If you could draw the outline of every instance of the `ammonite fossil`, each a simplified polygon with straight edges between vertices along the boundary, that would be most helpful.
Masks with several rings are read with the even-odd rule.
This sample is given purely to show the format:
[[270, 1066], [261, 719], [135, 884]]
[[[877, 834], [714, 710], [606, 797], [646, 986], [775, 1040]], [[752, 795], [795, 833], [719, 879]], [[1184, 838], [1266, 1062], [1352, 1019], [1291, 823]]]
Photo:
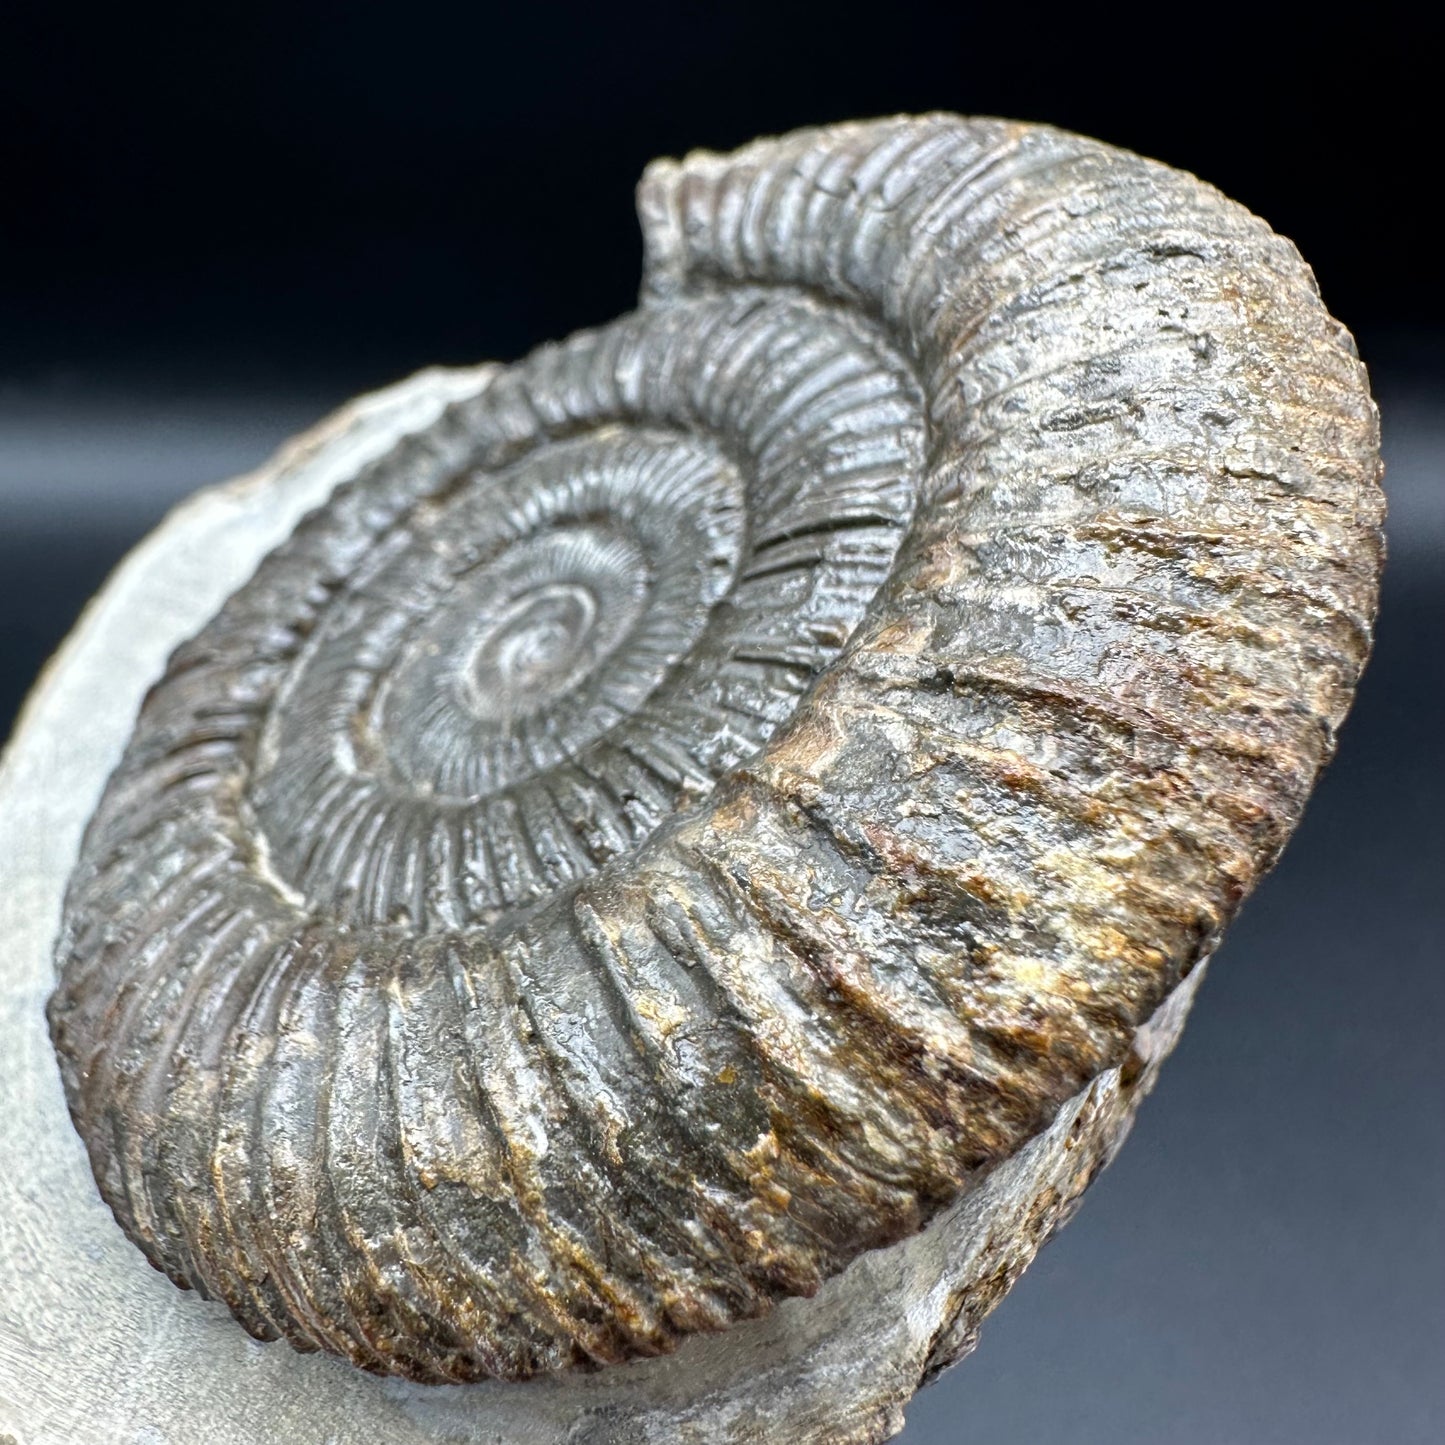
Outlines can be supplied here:
[[249, 1331], [423, 1382], [511, 1379], [657, 1354], [812, 1291], [862, 1253], [911, 1235], [1039, 1133], [1100, 1072], [1126, 1064], [1138, 1028], [1203, 957], [1296, 823], [1368, 651], [1380, 550], [1376, 419], [1360, 363], [1291, 245], [1209, 187], [1156, 163], [1044, 127], [942, 116], [830, 127], [650, 168], [639, 193], [648, 260], [640, 309], [504, 369], [339, 488], [170, 661], [91, 824], [68, 892], [50, 1020], [71, 1110], [104, 1196], [126, 1232], [172, 1280], [224, 1301]]

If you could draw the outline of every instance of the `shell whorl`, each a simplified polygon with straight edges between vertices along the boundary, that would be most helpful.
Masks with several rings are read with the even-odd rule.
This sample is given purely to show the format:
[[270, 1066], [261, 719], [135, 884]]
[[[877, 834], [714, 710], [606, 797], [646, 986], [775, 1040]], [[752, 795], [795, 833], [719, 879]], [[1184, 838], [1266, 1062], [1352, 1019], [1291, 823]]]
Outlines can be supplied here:
[[648, 260], [640, 310], [504, 369], [337, 491], [170, 662], [90, 825], [67, 898], [50, 1019], [72, 1113], [117, 1220], [170, 1278], [224, 1301], [251, 1332], [424, 1381], [510, 1377], [653, 1354], [813, 1289], [863, 1251], [907, 1235], [1047, 1124], [1061, 1103], [1125, 1055], [1135, 1029], [1212, 945], [1297, 821], [1368, 653], [1381, 549], [1376, 420], [1361, 366], [1290, 244], [1192, 177], [1050, 128], [937, 116], [832, 127], [650, 168], [639, 193]]

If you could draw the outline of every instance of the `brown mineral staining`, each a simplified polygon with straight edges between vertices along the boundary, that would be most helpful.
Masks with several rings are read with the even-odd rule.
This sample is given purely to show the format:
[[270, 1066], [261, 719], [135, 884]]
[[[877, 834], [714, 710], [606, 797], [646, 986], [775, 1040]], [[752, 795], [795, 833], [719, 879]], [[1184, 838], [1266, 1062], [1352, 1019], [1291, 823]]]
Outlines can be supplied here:
[[[157, 1268], [228, 1305], [250, 1332], [426, 1382], [518, 1377], [659, 1353], [817, 1287], [865, 1250], [908, 1236], [1048, 1125], [1064, 1102], [1123, 1065], [1099, 1106], [1118, 1110], [1143, 1070], [1135, 1032], [1205, 953], [1288, 835], [1329, 752], [1368, 647], [1381, 549], [1376, 422], [1362, 367], [1290, 244], [1205, 185], [1149, 161], [1047, 128], [938, 116], [833, 127], [651, 168], [639, 192], [648, 261], [640, 310], [518, 362], [338, 490], [171, 661], [93, 820], [69, 892], [50, 1019], [71, 1109], [105, 1199]], [[937, 1342], [931, 1369], [949, 1361], [1103, 1161], [1097, 1150], [1045, 1193]]]

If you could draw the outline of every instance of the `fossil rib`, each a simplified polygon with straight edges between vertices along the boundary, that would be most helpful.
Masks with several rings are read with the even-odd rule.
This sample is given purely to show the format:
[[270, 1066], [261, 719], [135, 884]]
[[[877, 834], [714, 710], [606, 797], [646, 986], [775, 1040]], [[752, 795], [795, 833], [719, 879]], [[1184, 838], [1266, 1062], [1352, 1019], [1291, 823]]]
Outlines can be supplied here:
[[125, 1230], [173, 1280], [224, 1300], [250, 1332], [427, 1382], [517, 1376], [659, 1353], [818, 1286], [863, 1251], [907, 1236], [1047, 1125], [1063, 1102], [1124, 1057], [1135, 1030], [1197, 962], [1284, 842], [1329, 751], [1369, 645], [1380, 550], [1376, 419], [1361, 366], [1292, 247], [1235, 204], [1179, 172], [1049, 128], [940, 116], [834, 127], [650, 168], [639, 193], [648, 256], [641, 309], [511, 366], [334, 494], [172, 660], [92, 821], [68, 895], [50, 1020], [72, 1113], [104, 1195]]

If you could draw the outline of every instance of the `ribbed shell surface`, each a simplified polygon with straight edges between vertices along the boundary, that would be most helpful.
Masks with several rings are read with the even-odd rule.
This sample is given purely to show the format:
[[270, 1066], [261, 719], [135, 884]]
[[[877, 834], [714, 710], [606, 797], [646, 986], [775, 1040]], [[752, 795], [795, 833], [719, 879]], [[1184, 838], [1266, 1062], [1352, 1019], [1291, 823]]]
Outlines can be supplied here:
[[104, 1195], [124, 1229], [173, 1280], [225, 1301], [250, 1332], [425, 1382], [514, 1377], [658, 1353], [816, 1287], [863, 1251], [907, 1236], [1047, 1124], [1061, 1103], [1125, 1054], [1134, 1030], [1203, 955], [1286, 839], [1330, 750], [1369, 646], [1381, 552], [1376, 420], [1361, 364], [1290, 243], [1193, 177], [1042, 126], [935, 116], [830, 127], [650, 168], [639, 193], [648, 260], [640, 310], [516, 364], [336, 492], [169, 663], [90, 826], [68, 895], [50, 1020], [72, 1111]]

